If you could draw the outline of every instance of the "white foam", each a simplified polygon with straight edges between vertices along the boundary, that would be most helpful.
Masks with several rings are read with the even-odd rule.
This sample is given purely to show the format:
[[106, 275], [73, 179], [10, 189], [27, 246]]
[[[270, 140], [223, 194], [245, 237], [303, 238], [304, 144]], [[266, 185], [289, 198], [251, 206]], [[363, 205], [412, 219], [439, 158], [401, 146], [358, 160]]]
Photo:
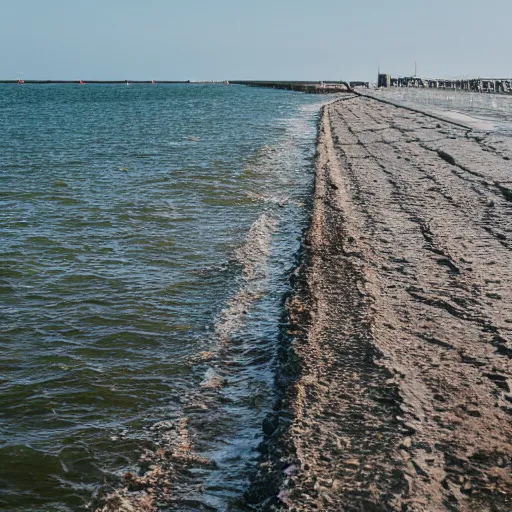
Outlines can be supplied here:
[[273, 217], [263, 213], [252, 225], [247, 236], [246, 241], [236, 252], [237, 259], [243, 266], [243, 273], [241, 285], [236, 293], [229, 301], [225, 309], [221, 312], [215, 325], [215, 331], [221, 344], [228, 342], [231, 335], [242, 327], [245, 320], [245, 316], [256, 301], [264, 295], [269, 271], [269, 260], [271, 249], [272, 236], [276, 229], [278, 223]]

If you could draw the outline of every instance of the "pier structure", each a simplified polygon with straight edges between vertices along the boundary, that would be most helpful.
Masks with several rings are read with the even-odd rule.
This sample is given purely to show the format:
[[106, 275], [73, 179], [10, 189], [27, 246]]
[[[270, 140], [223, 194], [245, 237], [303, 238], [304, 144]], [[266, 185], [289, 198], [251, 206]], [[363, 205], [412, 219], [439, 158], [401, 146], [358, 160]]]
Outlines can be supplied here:
[[370, 85], [370, 83], [369, 82], [361, 81], [350, 81], [349, 84], [351, 88], [360, 87], [364, 88], [369, 89]]
[[451, 90], [486, 93], [505, 94], [512, 94], [512, 78], [480, 78], [458, 79], [438, 79], [424, 78], [415, 76], [409, 77], [390, 77], [388, 81], [381, 80], [379, 75], [378, 87], [385, 87], [400, 88], [404, 87], [413, 88], [421, 88]]
[[325, 94], [345, 92], [349, 92], [352, 90], [350, 85], [346, 82], [342, 81], [321, 81], [317, 82], [301, 81], [245, 81], [229, 80], [230, 84], [251, 86], [254, 87], [262, 87], [295, 91], [316, 94]]

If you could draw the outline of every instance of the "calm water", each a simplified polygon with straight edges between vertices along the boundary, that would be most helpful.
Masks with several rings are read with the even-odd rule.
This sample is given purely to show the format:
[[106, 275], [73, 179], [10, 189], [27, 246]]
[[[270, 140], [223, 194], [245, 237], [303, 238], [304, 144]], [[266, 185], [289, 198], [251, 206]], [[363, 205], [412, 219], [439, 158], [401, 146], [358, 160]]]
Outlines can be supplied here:
[[187, 419], [194, 452], [216, 462], [216, 468], [203, 468], [180, 484], [191, 501], [227, 511], [246, 488], [261, 437], [261, 422], [274, 401], [272, 361], [275, 351], [283, 298], [308, 213], [306, 202], [311, 189], [316, 116], [325, 98], [238, 86], [194, 85], [22, 86], [0, 85], [0, 339], [2, 352], [0, 378], [0, 508], [15, 511], [81, 511], [104, 480], [114, 482], [128, 470], [135, 471], [143, 448], [160, 443], [161, 425], [172, 427]]

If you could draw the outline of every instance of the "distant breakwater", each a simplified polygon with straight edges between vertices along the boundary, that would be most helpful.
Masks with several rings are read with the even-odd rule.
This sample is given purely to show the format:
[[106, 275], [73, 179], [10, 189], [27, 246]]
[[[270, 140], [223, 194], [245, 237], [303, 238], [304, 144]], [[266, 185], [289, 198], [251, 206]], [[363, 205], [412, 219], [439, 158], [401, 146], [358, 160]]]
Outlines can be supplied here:
[[328, 94], [344, 92], [350, 92], [351, 88], [348, 83], [341, 81], [322, 81], [318, 82], [304, 81], [240, 81], [232, 80], [229, 84], [245, 85], [255, 87], [261, 87], [294, 91], [302, 92], [312, 94]]
[[0, 80], [0, 84], [37, 84], [41, 85], [58, 84], [74, 84], [78, 85], [95, 84], [223, 84], [227, 85], [231, 84], [287, 90], [313, 94], [328, 94], [352, 91], [353, 86], [360, 85], [368, 87], [366, 82], [349, 83], [341, 81], [320, 81], [316, 82], [306, 81], [241, 81], [237, 80], [223, 81], [172, 81], [150, 80]]

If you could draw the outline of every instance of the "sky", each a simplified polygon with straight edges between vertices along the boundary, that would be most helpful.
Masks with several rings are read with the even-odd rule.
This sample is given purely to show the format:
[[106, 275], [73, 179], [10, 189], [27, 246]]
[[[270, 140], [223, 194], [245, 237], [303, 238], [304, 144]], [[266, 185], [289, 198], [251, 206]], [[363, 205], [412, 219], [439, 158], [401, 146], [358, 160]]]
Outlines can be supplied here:
[[394, 75], [413, 75], [416, 61], [418, 75], [426, 77], [512, 77], [511, 0], [478, 1], [474, 0], [320, 0], [10, 0], [0, 0], [0, 79], [18, 79], [21, 72], [24, 79], [201, 80], [376, 80], [377, 69]]

